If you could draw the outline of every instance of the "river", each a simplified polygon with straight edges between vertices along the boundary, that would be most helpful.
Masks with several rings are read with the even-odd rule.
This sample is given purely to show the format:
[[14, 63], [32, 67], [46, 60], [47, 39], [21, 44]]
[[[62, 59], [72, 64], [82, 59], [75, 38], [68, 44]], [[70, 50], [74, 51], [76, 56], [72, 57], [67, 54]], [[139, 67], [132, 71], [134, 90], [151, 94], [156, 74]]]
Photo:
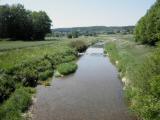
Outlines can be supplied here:
[[36, 101], [33, 106], [33, 120], [136, 120], [129, 113], [128, 109], [124, 101], [121, 81], [118, 78], [118, 73], [114, 65], [112, 65], [108, 57], [104, 56], [104, 51], [102, 46], [96, 45], [88, 48], [86, 52], [77, 62], [78, 66], [76, 73], [65, 77], [59, 78], [53, 78], [51, 86], [47, 87], [42, 86], [38, 86], [37, 89]]

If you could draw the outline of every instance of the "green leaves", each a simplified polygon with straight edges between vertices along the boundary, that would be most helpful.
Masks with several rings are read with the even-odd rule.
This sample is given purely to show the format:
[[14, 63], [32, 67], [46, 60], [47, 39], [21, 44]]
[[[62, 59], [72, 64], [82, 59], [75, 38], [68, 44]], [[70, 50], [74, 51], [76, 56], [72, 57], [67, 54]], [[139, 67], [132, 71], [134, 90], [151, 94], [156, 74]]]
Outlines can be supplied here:
[[144, 44], [155, 45], [157, 41], [160, 41], [159, 32], [160, 34], [160, 5], [158, 0], [150, 9], [146, 14], [145, 16], [141, 18], [137, 24], [136, 28], [135, 29], [135, 33], [134, 31], [136, 41], [141, 43]]
[[0, 6], [0, 37], [3, 38], [10, 38], [16, 40], [16, 39], [21, 40], [41, 40], [39, 39], [43, 40], [46, 34], [50, 32], [51, 22], [52, 22], [48, 16], [44, 11], [37, 12], [33, 12], [25, 9], [23, 5], [19, 4], [15, 5], [9, 6], [8, 5]]
[[67, 75], [71, 73], [74, 73], [76, 70], [78, 66], [76, 65], [78, 64], [72, 63], [64, 63], [59, 65], [58, 65], [57, 69], [59, 73], [63, 75]]

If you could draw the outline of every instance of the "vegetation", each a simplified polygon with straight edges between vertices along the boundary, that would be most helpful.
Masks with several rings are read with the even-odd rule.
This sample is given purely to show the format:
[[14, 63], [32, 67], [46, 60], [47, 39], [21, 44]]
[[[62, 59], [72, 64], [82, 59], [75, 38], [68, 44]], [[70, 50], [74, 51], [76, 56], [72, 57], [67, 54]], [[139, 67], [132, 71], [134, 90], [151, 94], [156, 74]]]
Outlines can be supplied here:
[[23, 111], [27, 110], [28, 106], [30, 105], [32, 101], [31, 98], [33, 93], [35, 93], [34, 89], [33, 91], [32, 88], [21, 87], [17, 89], [16, 90], [12, 95], [0, 108], [0, 119], [3, 120], [22, 120], [22, 117], [21, 112], [25, 112]]
[[136, 41], [141, 42], [143, 44], [155, 45], [157, 41], [160, 41], [160, 16], [159, 18], [160, 10], [160, 1], [158, 0], [156, 2], [148, 11], [145, 16], [140, 19], [135, 29], [135, 35]]
[[105, 34], [132, 34], [134, 30], [134, 26], [129, 26], [117, 27], [113, 27], [97, 26], [94, 26], [90, 27], [83, 27], [67, 28], [63, 28], [53, 29], [52, 32], [53, 34], [52, 35], [56, 37], [68, 36], [68, 38], [73, 38], [70, 36], [74, 35], [72, 36], [94, 36], [94, 37], [98, 35]]
[[24, 41], [26, 42], [22, 41], [13, 41], [3, 40], [1, 41], [0, 42], [0, 51], [5, 51], [19, 49], [27, 48], [32, 47], [38, 47], [46, 45], [47, 46], [48, 45], [55, 44], [55, 41], [57, 40], [49, 41]]
[[58, 72], [63, 75], [67, 75], [71, 73], [74, 73], [75, 72], [77, 68], [77, 64], [73, 63], [64, 63], [57, 66], [57, 68]]
[[25, 9], [23, 5], [19, 4], [15, 5], [11, 5], [13, 6], [6, 5], [0, 6], [0, 29], [0, 38], [10, 38], [16, 40], [41, 40], [45, 38], [46, 33], [50, 32], [51, 22], [51, 21], [47, 14], [43, 11], [37, 12], [33, 12]]
[[106, 51], [110, 57], [112, 61], [116, 64], [119, 70], [121, 76], [125, 85], [125, 88], [126, 96], [128, 100], [129, 104], [133, 111], [137, 114], [139, 118], [141, 118], [145, 120], [159, 120], [160, 110], [160, 101], [159, 86], [160, 80], [159, 82], [160, 67], [159, 69], [160, 63], [160, 47], [156, 48], [153, 48], [148, 46], [138, 45], [134, 43], [133, 38], [129, 38], [132, 36], [124, 36], [126, 37], [120, 36], [113, 36], [115, 40], [106, 44]]
[[71, 42], [70, 41], [70, 46], [74, 48], [79, 52], [84, 52], [87, 48], [88, 47], [86, 42], [81, 40], [75, 40]]
[[[17, 42], [13, 43], [12, 41], [12, 44], [15, 48], [8, 51], [5, 47], [0, 53], [0, 103], [3, 105], [0, 105], [0, 116], [2, 120], [6, 120], [11, 119], [9, 120], [21, 119], [21, 112], [23, 112], [27, 108], [31, 101], [31, 94], [27, 91], [28, 87], [33, 87], [35, 86], [42, 81], [45, 81], [50, 77], [52, 77], [55, 69], [58, 67], [59, 71], [63, 74], [65, 75], [71, 73], [72, 73], [76, 70], [77, 66], [75, 63], [69, 63], [73, 61], [77, 58], [77, 51], [69, 45], [70, 41], [65, 41], [61, 40], [63, 41], [52, 41], [52, 44], [48, 44], [47, 40], [45, 45], [45, 43], [41, 44], [37, 42], [32, 43], [36, 45], [34, 47], [30, 47], [28, 43], [28, 47], [26, 46], [21, 48], [20, 46], [21, 45], [26, 44], [26, 42], [20, 42], [20, 45], [17, 44], [17, 50], [15, 45], [18, 43]], [[49, 83], [45, 82], [45, 85], [49, 85]], [[10, 41], [6, 42], [4, 43], [8, 44], [9, 44]], [[19, 100], [17, 100], [17, 104], [15, 104], [16, 99], [19, 99]], [[19, 98], [21, 96], [20, 100]]]
[[71, 33], [68, 33], [67, 37], [70, 38], [78, 38], [79, 37], [79, 33], [76, 31], [75, 31]]

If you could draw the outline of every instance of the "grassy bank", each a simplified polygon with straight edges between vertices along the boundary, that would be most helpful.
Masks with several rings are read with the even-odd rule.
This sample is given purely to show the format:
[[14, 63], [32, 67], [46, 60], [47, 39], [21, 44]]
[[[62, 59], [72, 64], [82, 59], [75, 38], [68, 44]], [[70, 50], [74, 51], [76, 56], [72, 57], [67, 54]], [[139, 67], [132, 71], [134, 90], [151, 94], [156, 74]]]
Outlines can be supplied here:
[[131, 109], [135, 112], [138, 117], [145, 120], [159, 120], [160, 116], [160, 96], [159, 92], [160, 80], [159, 76], [160, 72], [160, 67], [159, 69], [160, 63], [160, 51], [159, 47], [155, 47], [155, 48], [147, 46], [141, 45], [137, 45], [134, 41], [133, 36], [123, 36], [117, 35], [119, 36], [111, 36], [109, 41], [107, 41], [105, 49], [107, 54], [108, 54], [113, 63], [115, 63], [118, 68], [119, 71], [123, 81], [125, 85], [125, 94]]
[[[0, 53], [0, 104], [1, 102], [0, 109], [0, 119], [5, 120], [21, 120], [22, 118], [21, 113], [24, 112], [31, 103], [32, 93], [29, 87], [35, 88], [34, 87], [38, 84], [43, 82], [41, 81], [45, 81], [49, 78], [53, 76], [55, 70], [57, 69], [61, 74], [66, 75], [70, 73], [73, 73], [77, 68], [75, 61], [77, 58], [78, 49], [77, 49], [69, 44], [71, 44], [73, 40], [66, 40], [62, 39], [64, 40], [50, 41], [51, 42], [46, 41], [46, 43], [41, 41], [39, 42], [32, 42], [32, 44], [24, 42], [21, 41], [18, 45], [17, 42], [10, 41], [13, 43], [9, 43], [9, 41], [0, 41], [2, 42], [2, 46], [5, 46]], [[82, 40], [84, 43], [88, 45], [92, 43], [90, 38], [86, 39], [82, 38], [77, 39]], [[10, 50], [8, 50], [8, 46], [9, 44], [13, 46]], [[16, 102], [17, 99], [17, 104]]]

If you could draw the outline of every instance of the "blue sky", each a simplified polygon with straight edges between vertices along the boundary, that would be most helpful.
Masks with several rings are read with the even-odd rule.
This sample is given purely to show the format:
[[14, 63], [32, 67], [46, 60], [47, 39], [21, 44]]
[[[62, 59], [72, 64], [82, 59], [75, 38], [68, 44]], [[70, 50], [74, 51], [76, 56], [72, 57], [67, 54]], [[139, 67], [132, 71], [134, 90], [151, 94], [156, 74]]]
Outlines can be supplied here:
[[27, 9], [39, 11], [40, 10], [46, 11], [48, 15], [49, 15], [53, 22], [53, 28], [66, 27], [89, 26], [118, 26], [131, 25], [135, 25], [139, 19], [143, 16], [150, 7], [156, 0], [0, 0], [0, 5], [7, 4], [11, 4], [20, 3], [24, 5]]

